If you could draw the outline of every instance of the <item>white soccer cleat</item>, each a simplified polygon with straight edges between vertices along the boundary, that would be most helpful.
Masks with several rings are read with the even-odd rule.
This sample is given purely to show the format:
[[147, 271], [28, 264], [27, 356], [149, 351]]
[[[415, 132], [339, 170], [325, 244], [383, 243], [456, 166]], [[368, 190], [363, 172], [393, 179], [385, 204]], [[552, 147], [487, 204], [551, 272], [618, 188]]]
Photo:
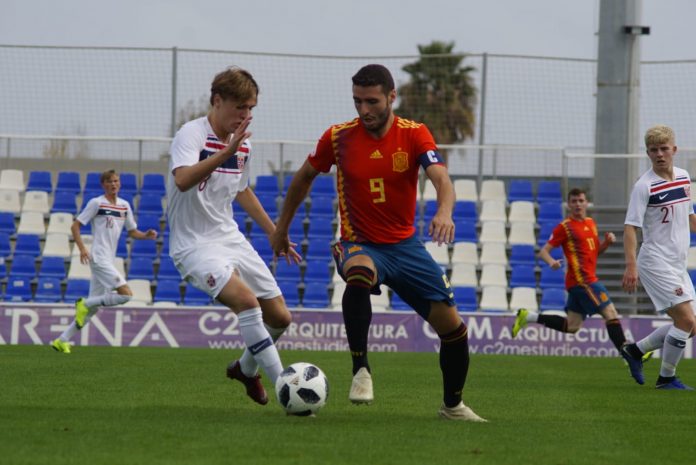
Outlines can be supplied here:
[[373, 385], [371, 375], [366, 367], [361, 367], [354, 376], [352, 382], [349, 395], [349, 400], [355, 404], [370, 404], [373, 400]]
[[455, 420], [477, 422], [487, 422], [487, 420], [479, 416], [470, 408], [461, 401], [457, 406], [449, 408], [443, 404], [438, 412], [440, 417], [450, 420]]

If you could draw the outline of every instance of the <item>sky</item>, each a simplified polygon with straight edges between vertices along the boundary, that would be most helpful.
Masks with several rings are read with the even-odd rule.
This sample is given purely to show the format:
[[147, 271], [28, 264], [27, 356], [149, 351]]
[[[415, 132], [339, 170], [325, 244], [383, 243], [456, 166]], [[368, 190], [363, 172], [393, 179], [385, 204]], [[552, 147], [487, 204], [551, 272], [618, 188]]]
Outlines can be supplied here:
[[[410, 55], [417, 53], [417, 44], [427, 44], [433, 40], [454, 41], [459, 52], [596, 58], [599, 0], [426, 0], [353, 0], [346, 2], [327, 0], [257, 0], [249, 2], [210, 0], [122, 0], [111, 2], [88, 0], [3, 0], [0, 18], [0, 44], [23, 45], [169, 47], [319, 55], [362, 56]], [[691, 0], [643, 0], [642, 23], [651, 27], [651, 34], [642, 41], [643, 60], [680, 59], [696, 59], [696, 31], [692, 23], [696, 13], [696, 3]]]

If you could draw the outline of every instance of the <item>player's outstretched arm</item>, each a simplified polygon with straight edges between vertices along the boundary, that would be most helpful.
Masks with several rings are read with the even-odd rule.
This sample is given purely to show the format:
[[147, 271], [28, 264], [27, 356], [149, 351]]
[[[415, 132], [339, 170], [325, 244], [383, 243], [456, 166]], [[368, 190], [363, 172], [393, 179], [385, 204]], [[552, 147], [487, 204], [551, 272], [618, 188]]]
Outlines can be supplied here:
[[438, 208], [428, 228], [428, 233], [432, 238], [433, 241], [439, 244], [453, 242], [455, 230], [452, 215], [455, 199], [455, 195], [453, 185], [450, 179], [447, 169], [444, 165], [434, 164], [427, 167], [426, 174], [433, 184], [436, 191]]
[[[270, 237], [277, 228], [250, 187], [238, 193], [235, 200], [247, 213], [264, 231]], [[291, 243], [286, 256], [288, 262], [299, 263], [302, 261], [302, 257], [294, 250], [295, 243]]]
[[553, 248], [553, 246], [547, 242], [542, 248], [538, 254], [539, 258], [545, 262], [551, 268], [555, 270], [561, 269], [562, 264], [561, 260], [557, 260], [553, 258], [550, 254], [550, 252]]
[[631, 293], [636, 290], [638, 281], [637, 262], [636, 258], [637, 236], [636, 227], [628, 224], [624, 226], [624, 242], [625, 264], [626, 265], [622, 283], [622, 286], [625, 291]]
[[690, 231], [692, 232], [696, 232], [696, 214], [693, 213], [689, 215], [689, 219]]
[[87, 264], [90, 262], [91, 258], [90, 254], [83, 242], [80, 231], [82, 225], [79, 220], [74, 220], [71, 226], [71, 230], [75, 244], [80, 252], [80, 260], [82, 264]]
[[181, 192], [185, 192], [197, 185], [207, 177], [217, 168], [228, 159], [237, 152], [242, 143], [252, 135], [247, 130], [252, 118], [251, 115], [245, 119], [231, 136], [227, 147], [218, 151], [209, 157], [190, 166], [180, 166], [173, 171], [174, 181], [176, 186]]
[[288, 235], [289, 230], [289, 226], [300, 204], [304, 200], [308, 193], [314, 180], [319, 173], [310, 163], [306, 160], [300, 169], [293, 175], [293, 179], [289, 187], [284, 200], [280, 216], [277, 221], [275, 231], [271, 234], [269, 238], [273, 251], [276, 256], [281, 256], [288, 253], [291, 246], [290, 239]]
[[159, 233], [153, 229], [149, 229], [145, 232], [135, 229], [128, 231], [128, 235], [132, 238], [138, 240], [153, 240], [157, 238]]
[[604, 236], [604, 240], [600, 245], [598, 249], [598, 254], [602, 254], [611, 244], [615, 243], [616, 239], [614, 233], [610, 232], [606, 232]]

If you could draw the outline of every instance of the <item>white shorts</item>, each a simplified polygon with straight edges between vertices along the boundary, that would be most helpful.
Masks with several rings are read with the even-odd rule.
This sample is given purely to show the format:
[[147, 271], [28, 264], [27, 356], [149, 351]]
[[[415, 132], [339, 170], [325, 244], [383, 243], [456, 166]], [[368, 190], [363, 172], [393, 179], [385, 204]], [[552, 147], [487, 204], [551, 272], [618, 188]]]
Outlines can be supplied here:
[[693, 284], [687, 271], [664, 267], [656, 267], [654, 263], [645, 263], [638, 259], [638, 267], [639, 277], [642, 284], [650, 298], [658, 313], [664, 313], [671, 308], [680, 303], [688, 301], [692, 301], [692, 308], [694, 299], [696, 295]]
[[264, 299], [276, 298], [282, 294], [272, 274], [267, 265], [246, 239], [240, 242], [232, 244], [200, 244], [190, 251], [172, 258], [177, 268], [184, 279], [205, 292], [215, 299], [230, 279], [233, 272], [238, 274], [241, 279], [252, 291], [257, 298]]
[[90, 287], [89, 296], [92, 297], [103, 295], [127, 284], [126, 280], [124, 278], [117, 270], [113, 263], [96, 263], [92, 262], [90, 265], [91, 271]]

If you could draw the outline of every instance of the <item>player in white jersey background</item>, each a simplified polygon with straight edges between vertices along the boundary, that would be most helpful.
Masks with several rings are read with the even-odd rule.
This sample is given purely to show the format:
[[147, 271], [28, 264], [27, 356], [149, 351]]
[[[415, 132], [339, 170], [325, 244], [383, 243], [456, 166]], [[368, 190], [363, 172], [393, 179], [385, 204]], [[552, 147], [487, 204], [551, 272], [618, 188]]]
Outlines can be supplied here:
[[[233, 218], [231, 203], [234, 199], [269, 236], [276, 228], [249, 185], [249, 166], [253, 158], [248, 131], [252, 110], [257, 104], [258, 86], [251, 74], [239, 68], [230, 68], [216, 75], [212, 83], [210, 101], [211, 107], [207, 116], [190, 121], [180, 128], [171, 145], [167, 187], [170, 234], [170, 255], [184, 279], [231, 309], [239, 317], [239, 330], [246, 346], [241, 358], [227, 366], [227, 376], [243, 383], [250, 398], [262, 405], [268, 403], [268, 397], [259, 379], [258, 368], [262, 367], [273, 384], [283, 368], [274, 343], [291, 322], [291, 317], [276, 281], [268, 267], [241, 232]], [[298, 264], [302, 259], [293, 248], [285, 258]]]
[[[83, 210], [73, 222], [71, 229], [75, 243], [80, 252], [80, 259], [83, 264], [89, 264], [91, 269], [90, 289], [88, 298], [79, 298], [75, 305], [76, 311], [75, 319], [62, 335], [52, 342], [52, 347], [59, 352], [67, 353], [71, 351], [69, 342], [76, 332], [84, 326], [98, 310], [100, 306], [111, 306], [123, 304], [131, 299], [132, 292], [125, 279], [117, 270], [114, 264], [119, 238], [124, 227], [132, 239], [156, 239], [158, 234], [154, 229], [143, 232], [138, 230], [131, 207], [127, 201], [118, 197], [120, 186], [120, 177], [113, 169], [102, 173], [100, 179], [104, 194], [89, 200]], [[81, 226], [92, 222], [93, 241], [90, 252], [84, 244], [80, 231]]]
[[[677, 151], [673, 129], [663, 125], [651, 127], [645, 134], [645, 146], [653, 167], [635, 183], [630, 199], [625, 223], [624, 240], [626, 267], [623, 279], [623, 287], [628, 292], [635, 292], [639, 278], [659, 314], [667, 314], [674, 323], [662, 326], [637, 343], [625, 345], [623, 351], [630, 356], [629, 363], [633, 369], [642, 369], [641, 355], [656, 349], [662, 349], [662, 361], [656, 388], [667, 389], [694, 390], [690, 386], [684, 385], [676, 376], [676, 367], [696, 326], [693, 303], [696, 294], [687, 270], [687, 256], [690, 243], [690, 231], [696, 231], [696, 218], [690, 196], [691, 179], [687, 171], [674, 166], [674, 157]], [[636, 256], [638, 228], [642, 229], [643, 238], [640, 253]]]

